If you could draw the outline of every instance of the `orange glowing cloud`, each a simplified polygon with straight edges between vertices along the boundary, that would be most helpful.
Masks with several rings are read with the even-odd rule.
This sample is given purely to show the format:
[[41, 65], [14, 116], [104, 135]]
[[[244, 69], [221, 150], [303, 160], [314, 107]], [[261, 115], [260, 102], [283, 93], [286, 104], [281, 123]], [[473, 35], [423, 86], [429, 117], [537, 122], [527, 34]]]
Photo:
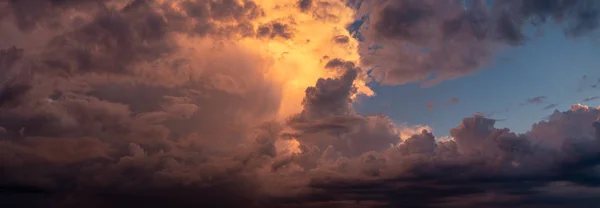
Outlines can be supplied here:
[[[354, 20], [354, 10], [346, 6], [343, 2], [334, 0], [319, 1], [306, 10], [298, 9], [298, 0], [283, 0], [279, 1], [265, 0], [257, 0], [256, 5], [261, 8], [261, 15], [248, 20], [257, 32], [255, 36], [236, 35], [232, 38], [226, 39], [219, 39], [216, 43], [214, 37], [198, 37], [183, 35], [177, 35], [178, 45], [202, 52], [188, 52], [187, 56], [205, 57], [215, 53], [214, 48], [233, 47], [248, 54], [254, 54], [257, 58], [258, 67], [266, 80], [272, 81], [275, 86], [281, 90], [281, 100], [278, 115], [278, 119], [284, 119], [300, 111], [305, 89], [315, 83], [318, 78], [324, 78], [336, 76], [337, 72], [323, 70], [324, 66], [330, 59], [337, 58], [358, 63], [359, 59], [357, 40], [353, 39], [345, 28]], [[365, 85], [368, 80], [360, 79], [355, 82], [359, 94], [371, 95], [375, 94]], [[163, 1], [176, 11], [184, 13], [185, 7], [180, 1]], [[213, 22], [218, 27], [227, 28], [232, 23], [226, 22]], [[195, 62], [206, 62], [211, 59], [195, 60]], [[196, 71], [191, 71], [192, 75], [203, 73]]]
[[[306, 87], [313, 85], [318, 78], [335, 76], [335, 72], [327, 72], [322, 69], [330, 58], [340, 58], [345, 60], [357, 62], [360, 57], [358, 53], [358, 43], [355, 39], [349, 38], [343, 43], [336, 41], [336, 37], [350, 37], [349, 33], [345, 28], [354, 19], [354, 10], [346, 6], [343, 2], [334, 0], [320, 1], [308, 11], [302, 11], [297, 6], [297, 0], [283, 0], [279, 1], [265, 0], [259, 0], [255, 2], [264, 9], [265, 15], [256, 20], [256, 25], [263, 25], [272, 22], [281, 22], [289, 25], [292, 34], [289, 39], [280, 38], [270, 39], [245, 39], [240, 41], [241, 45], [260, 54], [271, 61], [266, 66], [269, 72], [266, 76], [280, 83], [282, 88], [282, 99], [279, 114], [280, 118], [285, 118], [301, 110], [301, 104]], [[360, 93], [372, 95], [372, 91], [364, 85], [364, 80], [360, 80], [357, 84]]]

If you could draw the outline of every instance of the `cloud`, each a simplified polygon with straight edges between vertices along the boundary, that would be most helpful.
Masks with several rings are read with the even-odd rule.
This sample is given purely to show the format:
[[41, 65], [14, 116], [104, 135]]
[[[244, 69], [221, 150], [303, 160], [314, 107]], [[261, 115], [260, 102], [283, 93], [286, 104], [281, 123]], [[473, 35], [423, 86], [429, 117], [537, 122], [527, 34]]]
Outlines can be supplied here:
[[429, 102], [425, 104], [427, 105], [426, 106], [428, 110], [433, 110], [435, 107], [435, 102]]
[[582, 102], [587, 102], [594, 101], [600, 99], [600, 96], [591, 96], [593, 97], [589, 97], [582, 100]]
[[314, 145], [320, 149], [324, 149], [330, 146], [343, 155], [350, 156], [354, 156], [370, 151], [379, 151], [387, 148], [400, 142], [401, 131], [397, 128], [391, 120], [385, 116], [370, 116], [364, 117], [356, 114], [351, 106], [352, 96], [357, 93], [354, 83], [360, 70], [351, 62], [346, 62], [338, 59], [334, 59], [325, 65], [331, 70], [340, 70], [344, 71], [339, 78], [319, 79], [314, 87], [307, 88], [305, 97], [303, 102], [304, 109], [297, 115], [291, 118], [289, 125], [294, 131], [295, 138], [303, 144], [308, 145]]
[[[357, 95], [374, 95], [367, 86], [368, 70], [360, 66], [359, 43], [344, 29], [353, 19], [353, 10], [340, 1], [187, 1], [40, 1], [12, 1], [2, 5], [2, 33], [11, 35], [0, 41], [0, 163], [3, 171], [0, 180], [0, 199], [10, 207], [189, 207], [351, 207], [398, 206], [485, 207], [496, 205], [515, 206], [519, 205], [542, 206], [547, 198], [574, 205], [596, 202], [598, 151], [600, 109], [577, 104], [565, 112], [555, 111], [548, 120], [535, 125], [525, 135], [494, 127], [495, 120], [476, 115], [465, 119], [450, 132], [451, 137], [437, 141], [430, 126], [398, 124], [385, 115], [359, 115], [352, 106]], [[402, 33], [403, 38], [420, 41], [421, 31]], [[423, 15], [435, 15], [423, 4], [401, 11], [424, 10]], [[554, 187], [565, 187], [563, 193], [557, 193]], [[588, 195], [567, 194], [575, 192]]]
[[542, 109], [544, 110], [547, 110], [556, 108], [558, 105], [556, 104], [550, 104], [546, 106]]
[[454, 98], [449, 99], [448, 102], [455, 104], [459, 102], [459, 99], [454, 97]]
[[474, 113], [474, 116], [489, 117], [493, 116], [495, 114], [493, 113], [481, 112], [478, 112]]
[[306, 11], [310, 9], [311, 8], [313, 3], [312, 0], [298, 0], [298, 6], [301, 11]]
[[510, 1], [495, 1], [491, 4], [479, 0], [470, 2], [468, 6], [462, 1], [424, 1], [403, 0], [399, 1], [362, 1], [358, 15], [366, 16], [359, 33], [364, 40], [361, 49], [365, 55], [360, 62], [368, 68], [373, 68], [371, 74], [384, 84], [392, 85], [410, 83], [422, 83], [426, 87], [443, 81], [473, 74], [491, 64], [496, 53], [508, 47], [527, 44], [530, 39], [535, 38], [525, 32], [525, 26], [538, 26], [548, 22], [560, 24], [568, 37], [581, 37], [598, 30], [598, 5], [590, 1], [552, 1], [541, 3], [537, 1], [514, 2]]
[[[594, 130], [591, 125], [573, 125], [571, 120], [588, 123], [598, 118], [598, 110], [576, 104], [569, 112], [556, 112], [553, 120], [547, 123], [543, 122], [534, 127], [525, 135], [510, 133], [508, 129], [497, 129], [493, 127], [494, 121], [478, 116], [464, 119], [461, 125], [451, 130], [454, 140], [438, 143], [434, 149], [435, 155], [417, 159], [423, 157], [422, 153], [431, 153], [431, 149], [420, 149], [428, 146], [426, 142], [413, 148], [413, 153], [404, 153], [406, 157], [396, 157], [386, 161], [387, 166], [382, 167], [381, 176], [386, 175], [386, 171], [394, 168], [391, 164], [403, 164], [401, 169], [390, 177], [382, 180], [365, 178], [361, 180], [356, 178], [339, 181], [324, 181], [316, 187], [327, 190], [322, 198], [335, 198], [342, 197], [355, 200], [374, 200], [386, 201], [388, 206], [443, 207], [471, 207], [507, 205], [512, 206], [541, 206], [553, 204], [547, 200], [554, 197], [558, 200], [576, 207], [584, 207], [596, 201], [590, 197], [578, 202], [576, 195], [562, 195], [552, 194], [551, 187], [563, 180], [571, 184], [595, 184], [596, 177], [591, 178], [585, 182], [572, 175], [572, 167], [581, 170], [583, 175], [594, 174], [597, 163], [597, 147], [598, 137], [591, 134]], [[565, 131], [558, 135], [546, 131], [550, 129], [539, 127], [550, 124], [559, 131]], [[553, 138], [562, 141], [562, 145], [557, 147], [547, 146]], [[585, 165], [576, 161], [580, 159], [592, 162]], [[582, 129], [572, 129], [567, 126], [576, 126]], [[407, 152], [401, 148], [394, 151]], [[557, 171], [546, 172], [549, 168]], [[585, 119], [579, 116], [590, 116]], [[420, 136], [426, 136], [426, 131]], [[579, 119], [572, 119], [572, 115]], [[408, 147], [412, 143], [405, 143]]]
[[544, 102], [547, 98], [546, 96], [538, 96], [536, 97], [530, 98], [526, 100], [526, 103], [520, 105], [533, 104], [539, 104]]

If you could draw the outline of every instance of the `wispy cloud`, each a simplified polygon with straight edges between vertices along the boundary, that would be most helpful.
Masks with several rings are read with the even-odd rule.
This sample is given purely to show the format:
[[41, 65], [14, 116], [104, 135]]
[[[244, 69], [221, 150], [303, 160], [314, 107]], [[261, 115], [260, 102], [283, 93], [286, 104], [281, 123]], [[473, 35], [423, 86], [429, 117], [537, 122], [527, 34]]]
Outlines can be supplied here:
[[598, 100], [600, 99], [600, 96], [591, 96], [593, 97], [589, 97], [582, 100], [584, 102], [588, 102]]
[[526, 102], [521, 104], [521, 105], [534, 104], [540, 104], [544, 102], [547, 98], [546, 96], [538, 96], [536, 97], [530, 98], [525, 101]]
[[544, 110], [547, 110], [556, 108], [558, 105], [556, 104], [550, 104], [546, 106], [542, 109]]
[[432, 110], [435, 108], [436, 104], [435, 102], [431, 101], [426, 103], [426, 108], [431, 111]]
[[447, 101], [454, 104], [457, 104], [459, 101], [459, 99], [455, 97], [452, 98]]

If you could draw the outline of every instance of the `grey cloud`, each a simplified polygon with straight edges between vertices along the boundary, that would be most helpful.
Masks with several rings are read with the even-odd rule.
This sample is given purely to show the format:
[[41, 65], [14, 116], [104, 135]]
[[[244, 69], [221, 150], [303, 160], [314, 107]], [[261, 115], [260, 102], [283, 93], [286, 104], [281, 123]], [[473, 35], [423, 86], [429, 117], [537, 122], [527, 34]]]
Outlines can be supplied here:
[[[81, 9], [76, 1], [38, 1], [58, 8], [40, 7], [40, 11], [22, 10], [17, 18], [28, 18], [27, 15], [56, 15], [58, 19], [63, 10], [89, 12], [91, 19], [63, 31], [59, 26], [53, 30], [61, 31], [40, 49], [28, 48], [22, 50], [15, 47], [1, 50], [0, 59], [1, 100], [0, 113], [0, 125], [4, 131], [0, 137], [0, 167], [7, 170], [0, 181], [3, 192], [0, 197], [11, 206], [45, 207], [64, 206], [120, 207], [136, 203], [154, 207], [169, 204], [183, 206], [238, 206], [257, 203], [260, 208], [262, 203], [246, 198], [252, 191], [240, 191], [246, 188], [259, 189], [245, 173], [253, 172], [274, 156], [273, 138], [263, 133], [257, 135], [264, 139], [256, 139], [253, 133], [259, 132], [261, 123], [272, 120], [278, 109], [280, 92], [264, 77], [253, 55], [228, 51], [201, 51], [197, 53], [214, 62], [203, 64], [201, 60], [179, 59], [180, 48], [171, 36], [175, 33], [198, 35], [220, 35], [240, 32], [235, 28], [213, 28], [207, 31], [190, 30], [182, 26], [192, 20], [182, 18], [188, 14], [165, 10], [162, 17], [156, 12], [164, 6], [151, 1], [133, 1], [121, 9], [106, 9], [99, 3], [95, 5], [96, 10]], [[187, 8], [210, 7], [211, 17], [194, 17], [245, 24], [247, 19], [261, 15], [259, 7], [250, 2], [239, 5], [236, 1], [183, 1], [189, 3]], [[184, 70], [191, 67], [202, 70], [202, 77]], [[29, 19], [39, 26], [44, 17]], [[138, 66], [148, 64], [153, 67], [150, 71]], [[243, 181], [246, 185], [237, 185], [230, 180]], [[143, 202], [137, 200], [148, 197], [155, 199]], [[36, 32], [29, 28], [20, 28], [27, 32]], [[78, 195], [65, 198], [64, 193]], [[227, 63], [227, 68], [214, 63]], [[234, 198], [233, 190], [241, 196]], [[182, 198], [196, 198], [192, 202]]]
[[356, 78], [358, 73], [358, 69], [354, 68], [354, 64], [337, 59], [333, 59], [326, 64], [326, 68], [333, 68], [331, 69], [341, 68], [344, 72], [339, 78], [335, 79], [330, 78], [326, 79], [319, 79], [314, 87], [310, 87], [306, 89], [306, 95], [303, 101], [304, 110], [299, 114], [300, 118], [307, 118], [316, 119], [326, 117], [332, 115], [347, 115], [352, 113], [350, 96], [356, 93], [356, 89], [353, 82]]
[[[586, 134], [593, 131], [588, 119], [578, 118], [597, 118], [597, 109], [584, 108], [575, 105], [571, 111], [558, 113], [556, 118], [551, 122], [558, 131], [570, 132], [570, 135], [549, 133], [543, 135], [548, 140], [536, 140], [538, 136], [530, 137], [531, 132], [544, 133], [549, 131], [535, 126], [528, 135], [518, 135], [510, 132], [506, 129], [495, 129], [493, 120], [477, 116], [465, 119], [460, 126], [451, 131], [454, 141], [440, 143], [436, 146], [431, 136], [424, 132], [419, 136], [415, 135], [398, 147], [397, 151], [404, 152], [401, 157], [392, 155], [382, 162], [386, 165], [379, 166], [380, 179], [375, 180], [367, 178], [315, 181], [312, 186], [324, 191], [307, 196], [309, 200], [325, 202], [333, 199], [359, 202], [373, 200], [381, 202], [388, 206], [441, 207], [489, 207], [502, 206], [531, 207], [556, 205], [558, 203], [574, 207], [585, 207], [599, 202], [594, 197], [593, 190], [598, 190], [598, 177], [593, 176], [596, 167], [600, 162], [598, 155], [598, 144], [600, 137]], [[550, 188], [561, 182], [566, 182], [574, 187], [591, 187], [591, 195], [578, 197], [572, 192], [567, 191], [561, 195], [553, 194]], [[563, 141], [561, 146], [555, 147], [546, 146], [546, 141], [558, 139], [565, 136], [573, 138]], [[583, 123], [578, 129], [573, 129], [572, 119]], [[395, 170], [393, 164], [403, 164], [401, 170]], [[388, 171], [395, 172], [390, 176]]]
[[526, 101], [527, 102], [520, 105], [535, 104], [539, 104], [544, 102], [547, 98], [546, 96], [536, 96], [538, 97], [533, 97], [526, 100]]
[[[38, 0], [36, 6], [27, 6], [21, 1], [16, 1], [9, 4], [11, 13], [16, 22], [25, 21], [29, 26], [20, 27], [26, 32], [33, 31], [22, 27], [32, 27], [46, 21], [51, 21], [51, 17], [59, 19], [69, 19], [72, 15], [80, 19], [78, 24], [58, 27], [49, 32], [40, 31], [51, 37], [49, 42], [44, 44], [42, 57], [37, 60], [50, 73], [66, 74], [87, 72], [132, 73], [131, 65], [147, 62], [155, 63], [159, 60], [164, 61], [167, 54], [171, 54], [179, 49], [171, 35], [176, 34], [186, 34], [202, 36], [228, 37], [235, 33], [246, 37], [254, 35], [254, 26], [248, 21], [262, 15], [261, 9], [251, 1], [238, 2], [229, 0], [216, 2], [212, 1], [184, 1], [177, 3], [188, 10], [182, 12], [174, 11], [169, 5], [153, 1], [140, 1], [120, 2], [124, 7], [109, 7], [109, 1], [52, 1]], [[218, 26], [219, 23], [228, 23], [227, 26]]]
[[[14, 20], [20, 29], [23, 30], [30, 31], [39, 24], [56, 28], [62, 27], [60, 20], [62, 14], [72, 9], [82, 10], [86, 11], [93, 10], [98, 7], [102, 7], [104, 0], [100, 1], [94, 1], [86, 0], [82, 1], [70, 0], [63, 1], [45, 0], [36, 0], [32, 1], [10, 1], [7, 6], [9, 11], [14, 15]], [[97, 8], [101, 10], [102, 8]]]
[[[269, 123], [269, 119], [259, 120], [264, 99], [257, 94], [244, 98], [234, 93], [198, 86], [162, 89], [139, 86], [116, 85], [88, 95], [64, 93], [49, 101], [42, 102], [32, 99], [14, 109], [2, 107], [2, 122], [9, 135], [15, 135], [21, 126], [25, 126], [24, 138], [3, 140], [0, 164], [7, 169], [0, 183], [4, 190], [10, 190], [6, 202], [16, 206], [81, 206], [94, 203], [97, 207], [119, 207], [136, 204], [158, 207], [167, 204], [179, 206], [278, 207], [284, 206], [327, 207], [352, 201], [355, 206], [374, 207], [378, 205], [428, 207], [474, 207], [503, 205], [508, 206], [543, 206], [547, 197], [566, 203], [575, 203], [578, 199], [566, 194], [559, 197], [548, 191], [539, 191], [559, 181], [595, 187], [600, 181], [593, 171], [599, 161], [595, 144], [600, 140], [597, 122], [598, 109], [577, 105], [567, 112], [554, 112], [549, 121], [537, 123], [525, 136], [494, 127], [495, 120], [477, 116], [467, 118], [450, 132], [454, 140], [435, 143], [435, 136], [425, 130], [402, 141], [392, 121], [384, 116], [359, 116], [349, 106], [357, 67], [338, 59], [330, 63], [330, 69], [346, 72], [337, 78], [321, 79], [314, 87], [307, 89], [303, 112], [285, 124]], [[280, 136], [288, 127], [296, 130], [294, 137], [300, 142], [299, 153], [276, 153], [275, 142], [286, 140]], [[162, 104], [148, 107], [135, 102], [137, 94]], [[579, 207], [598, 201], [588, 197], [572, 206]], [[206, 99], [198, 94], [190, 94], [186, 90], [195, 89], [212, 96]], [[226, 109], [236, 109], [249, 115], [228, 114]], [[125, 92], [132, 97], [111, 96], [117, 92]], [[248, 75], [238, 74], [240, 78], [255, 79]], [[60, 193], [72, 193], [72, 197], [66, 198]], [[250, 104], [254, 105], [235, 107], [237, 103]], [[262, 124], [258, 126], [244, 126], [249, 123]], [[257, 87], [256, 92], [264, 92], [263, 88]], [[104, 97], [104, 101], [92, 96]], [[266, 113], [277, 109], [265, 109]], [[237, 138], [248, 139], [245, 143]], [[231, 128], [222, 128], [232, 123]]]
[[[297, 137], [296, 138], [304, 144], [316, 145], [318, 148], [324, 149], [331, 145], [345, 156], [355, 156], [364, 152], [382, 150], [401, 141], [399, 133], [394, 131], [395, 126], [391, 120], [385, 116], [370, 116], [364, 117], [356, 114], [352, 108], [351, 103], [351, 96], [357, 93], [354, 82], [360, 72], [360, 68], [356, 68], [353, 63], [337, 59], [332, 59], [324, 66], [328, 69], [341, 71], [342, 73], [338, 78], [319, 79], [314, 87], [307, 88], [305, 97], [303, 101], [303, 109], [301, 113], [291, 118], [289, 125], [296, 130]], [[374, 135], [376, 139], [371, 139]]]
[[[151, 1], [135, 1], [122, 9], [107, 9], [94, 3], [38, 0], [52, 6], [33, 11], [22, 11], [24, 29], [33, 25], [50, 24], [53, 18], [44, 16], [75, 10], [88, 12], [93, 19], [62, 32], [41, 50], [9, 48], [0, 52], [0, 166], [3, 171], [0, 180], [0, 199], [10, 207], [163, 207], [167, 206], [230, 207], [349, 207], [404, 206], [475, 207], [531, 205], [545, 206], [543, 199], [552, 199], [575, 206], [596, 203], [598, 198], [584, 197], [577, 201], [570, 195], [558, 195], [545, 189], [562, 180], [580, 186], [597, 187], [599, 180], [594, 168], [598, 163], [596, 144], [599, 139], [598, 109], [577, 105], [567, 112], [555, 112], [548, 121], [538, 123], [526, 134], [520, 135], [494, 127], [494, 120], [476, 116], [468, 118], [450, 132], [454, 140], [436, 143], [434, 135], [426, 130], [403, 139], [394, 121], [383, 115], [365, 116], [355, 113], [351, 99], [356, 93], [355, 80], [366, 72], [354, 63], [338, 59], [326, 63], [325, 68], [336, 72], [337, 77], [319, 79], [314, 86], [306, 89], [302, 112], [281, 123], [275, 121], [281, 94], [279, 88], [265, 78], [257, 59], [226, 44], [219, 50], [198, 51], [197, 59], [179, 59], [180, 47], [172, 42], [172, 33], [183, 33], [204, 36], [239, 33], [249, 19], [261, 16], [260, 8], [253, 3], [232, 1], [185, 1], [183, 14], [164, 9], [166, 21], [156, 18], [156, 9], [164, 6]], [[221, 28], [210, 21], [226, 21], [234, 28]], [[143, 63], [156, 66], [147, 71], [135, 66]], [[280, 143], [290, 144], [290, 149], [284, 151], [276, 147]], [[193, 74], [188, 68], [202, 70], [201, 74]], [[425, 41], [417, 37], [410, 37], [417, 41]], [[182, 26], [189, 22], [192, 28]], [[255, 33], [240, 33], [251, 36]]]
[[18, 83], [14, 84], [10, 83], [5, 83], [0, 90], [0, 106], [11, 105], [18, 105], [19, 103], [18, 99], [24, 95], [24, 94], [32, 87], [27, 84]]
[[558, 105], [556, 104], [550, 104], [546, 106], [542, 109], [544, 110], [547, 110], [556, 108]]
[[[239, 206], [255, 203], [253, 199], [245, 200], [253, 191], [241, 191], [246, 188], [259, 189], [241, 174], [257, 168], [263, 157], [273, 157], [272, 138], [265, 134], [266, 141], [246, 142], [255, 127], [243, 125], [248, 123], [244, 115], [229, 114], [227, 109], [235, 109], [234, 103], [252, 103], [228, 101], [212, 105], [204, 100], [192, 97], [186, 97], [189, 101], [170, 98], [163, 101], [162, 109], [141, 112], [135, 115], [127, 108], [136, 106], [99, 100], [92, 97], [68, 97], [48, 102], [25, 103], [13, 109], [2, 107], [0, 125], [6, 128], [9, 137], [2, 135], [0, 166], [7, 170], [0, 181], [1, 187], [39, 187], [47, 197], [37, 198], [35, 194], [20, 200], [18, 190], [9, 191], [8, 195], [2, 194], [8, 203], [17, 206], [45, 207], [50, 206], [83, 206], [91, 203], [98, 207], [119, 207], [134, 203], [139, 199], [152, 196], [152, 200], [137, 202], [152, 207], [168, 203], [183, 206], [187, 205], [210, 206]], [[74, 193], [76, 197], [68, 200], [60, 193]], [[234, 145], [247, 142], [248, 147], [242, 148]], [[24, 129], [23, 137], [17, 137], [19, 129]], [[189, 196], [195, 200], [184, 200], [178, 196]], [[226, 155], [211, 160], [210, 155], [216, 156], [222, 154]], [[241, 111], [249, 113], [253, 110], [237, 108]], [[247, 116], [256, 119], [260, 113]], [[238, 192], [241, 198], [234, 197], [234, 192]], [[265, 101], [256, 98], [262, 106]], [[231, 182], [231, 180], [240, 180], [245, 182]], [[73, 175], [86, 175], [80, 178]], [[129, 100], [119, 100], [125, 103]]]
[[399, 151], [406, 155], [422, 154], [429, 155], [433, 154], [435, 150], [437, 145], [435, 142], [434, 136], [426, 130], [422, 130], [421, 134], [413, 135], [407, 139], [398, 147]]
[[[584, 137], [588, 135], [593, 135], [593, 129], [589, 124], [594, 122], [600, 115], [600, 110], [593, 108], [585, 107], [577, 105], [573, 105], [569, 111], [565, 112], [560, 112], [555, 110], [553, 114], [551, 114], [548, 121], [543, 121], [533, 125], [531, 130], [526, 134], [530, 137], [534, 139], [544, 140], [545, 143], [556, 147], [561, 146], [565, 138], [575, 138]], [[569, 128], [560, 128], [560, 126], [564, 126]], [[557, 140], [552, 140], [549, 138], [554, 138]]]
[[561, 24], [569, 37], [580, 37], [590, 34], [598, 29], [598, 6], [596, 2], [583, 0], [571, 1], [495, 1], [490, 5], [481, 0], [472, 1], [467, 8], [462, 1], [423, 1], [403, 0], [401, 1], [363, 1], [359, 14], [368, 14], [368, 18], [360, 29], [361, 34], [365, 41], [360, 46], [363, 53], [362, 62], [363, 66], [374, 67], [372, 73], [379, 82], [391, 85], [418, 82], [428, 86], [447, 80], [475, 73], [493, 62], [493, 54], [507, 47], [526, 44], [530, 38], [523, 29], [527, 24], [536, 26], [548, 22]]
[[[38, 24], [43, 23], [53, 25], [60, 24], [59, 18], [73, 10], [96, 13], [103, 13], [113, 9], [131, 10], [135, 10], [146, 7], [147, 9], [157, 7], [166, 11], [166, 17], [173, 21], [172, 29], [182, 29], [179, 24], [185, 21], [180, 15], [170, 9], [166, 4], [162, 5], [157, 1], [144, 1], [134, 0], [121, 2], [108, 0], [94, 1], [72, 1], [37, 0], [35, 1], [15, 1], [8, 4], [9, 9], [19, 27], [24, 30], [30, 30]], [[204, 31], [200, 28], [210, 29], [208, 30], [216, 29], [208, 20], [210, 19], [223, 22], [239, 21], [243, 25], [245, 21], [259, 16], [263, 13], [253, 1], [246, 1], [238, 2], [230, 0], [216, 1], [188, 1], [186, 0], [179, 3], [186, 8], [186, 14], [190, 17], [199, 20], [193, 30], [197, 32]], [[114, 7], [115, 3], [123, 5], [120, 7]], [[61, 25], [57, 25], [57, 29], [61, 29]]]
[[374, 29], [378, 34], [385, 38], [394, 38], [410, 40], [421, 38], [423, 34], [419, 34], [418, 28], [421, 22], [433, 16], [434, 12], [431, 5], [422, 1], [402, 1], [392, 6], [382, 8], [378, 21], [374, 23]]
[[4, 49], [0, 50], [0, 70], [1, 68], [4, 74], [5, 72], [10, 70], [17, 61], [22, 58], [23, 54], [24, 51], [15, 47], [10, 47], [12, 48]]
[[593, 97], [589, 97], [582, 100], [583, 102], [587, 102], [594, 101], [600, 99], [600, 96], [591, 96]]
[[[110, 12], [97, 17], [94, 21], [71, 34], [56, 38], [49, 44], [50, 56], [43, 62], [51, 70], [57, 70], [64, 71], [68, 73], [76, 73], [79, 71], [88, 71], [95, 72], [100, 70], [112, 73], [128, 73], [126, 70], [131, 64], [139, 62], [157, 59], [174, 49], [175, 46], [169, 45], [168, 41], [164, 41], [166, 34], [166, 22], [157, 15], [151, 12], [136, 12], [133, 8], [125, 10], [121, 13]], [[97, 37], [103, 37], [101, 40]]]

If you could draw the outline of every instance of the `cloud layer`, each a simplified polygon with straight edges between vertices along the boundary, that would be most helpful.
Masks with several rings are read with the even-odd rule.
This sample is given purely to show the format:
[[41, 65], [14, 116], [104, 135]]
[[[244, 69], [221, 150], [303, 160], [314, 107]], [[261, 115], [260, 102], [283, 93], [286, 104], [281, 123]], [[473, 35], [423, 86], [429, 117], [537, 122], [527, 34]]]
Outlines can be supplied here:
[[[564, 112], [557, 111], [522, 135], [494, 127], [494, 120], [479, 116], [468, 117], [450, 132], [452, 139], [438, 142], [428, 126], [397, 125], [385, 115], [359, 115], [351, 106], [358, 94], [373, 95], [366, 85], [369, 79], [358, 52], [361, 46], [345, 29], [355, 15], [354, 9], [339, 1], [202, 0], [154, 1], [69, 1], [37, 0], [33, 1], [11, 1], [0, 5], [0, 39], [0, 165], [0, 199], [10, 207], [304, 207], [486, 207], [570, 205], [584, 207], [598, 203], [600, 136], [600, 108], [576, 105]], [[419, 26], [407, 31], [382, 26], [374, 31], [387, 40], [399, 34], [400, 39], [428, 43], [428, 32]], [[400, 11], [424, 10], [425, 17], [438, 15], [428, 4], [406, 1]], [[392, 3], [378, 5], [386, 12]]]
[[361, 50], [364, 55], [361, 60], [363, 65], [369, 68], [373, 68], [371, 74], [382, 83], [391, 85], [417, 82], [429, 86], [450, 79], [473, 74], [492, 63], [496, 52], [507, 47], [525, 44], [531, 39], [535, 38], [535, 34], [526, 34], [526, 28], [539, 26], [549, 22], [558, 24], [564, 28], [565, 34], [569, 37], [576, 38], [597, 32], [600, 17], [597, 15], [600, 8], [598, 2], [591, 0], [575, 0], [571, 1], [551, 0], [512, 1], [506, 0], [495, 0], [490, 2], [483, 0], [464, 1], [410, 0], [399, 0], [397, 1], [360, 1], [359, 15], [363, 16], [364, 22], [359, 30], [365, 43], [361, 45]]

